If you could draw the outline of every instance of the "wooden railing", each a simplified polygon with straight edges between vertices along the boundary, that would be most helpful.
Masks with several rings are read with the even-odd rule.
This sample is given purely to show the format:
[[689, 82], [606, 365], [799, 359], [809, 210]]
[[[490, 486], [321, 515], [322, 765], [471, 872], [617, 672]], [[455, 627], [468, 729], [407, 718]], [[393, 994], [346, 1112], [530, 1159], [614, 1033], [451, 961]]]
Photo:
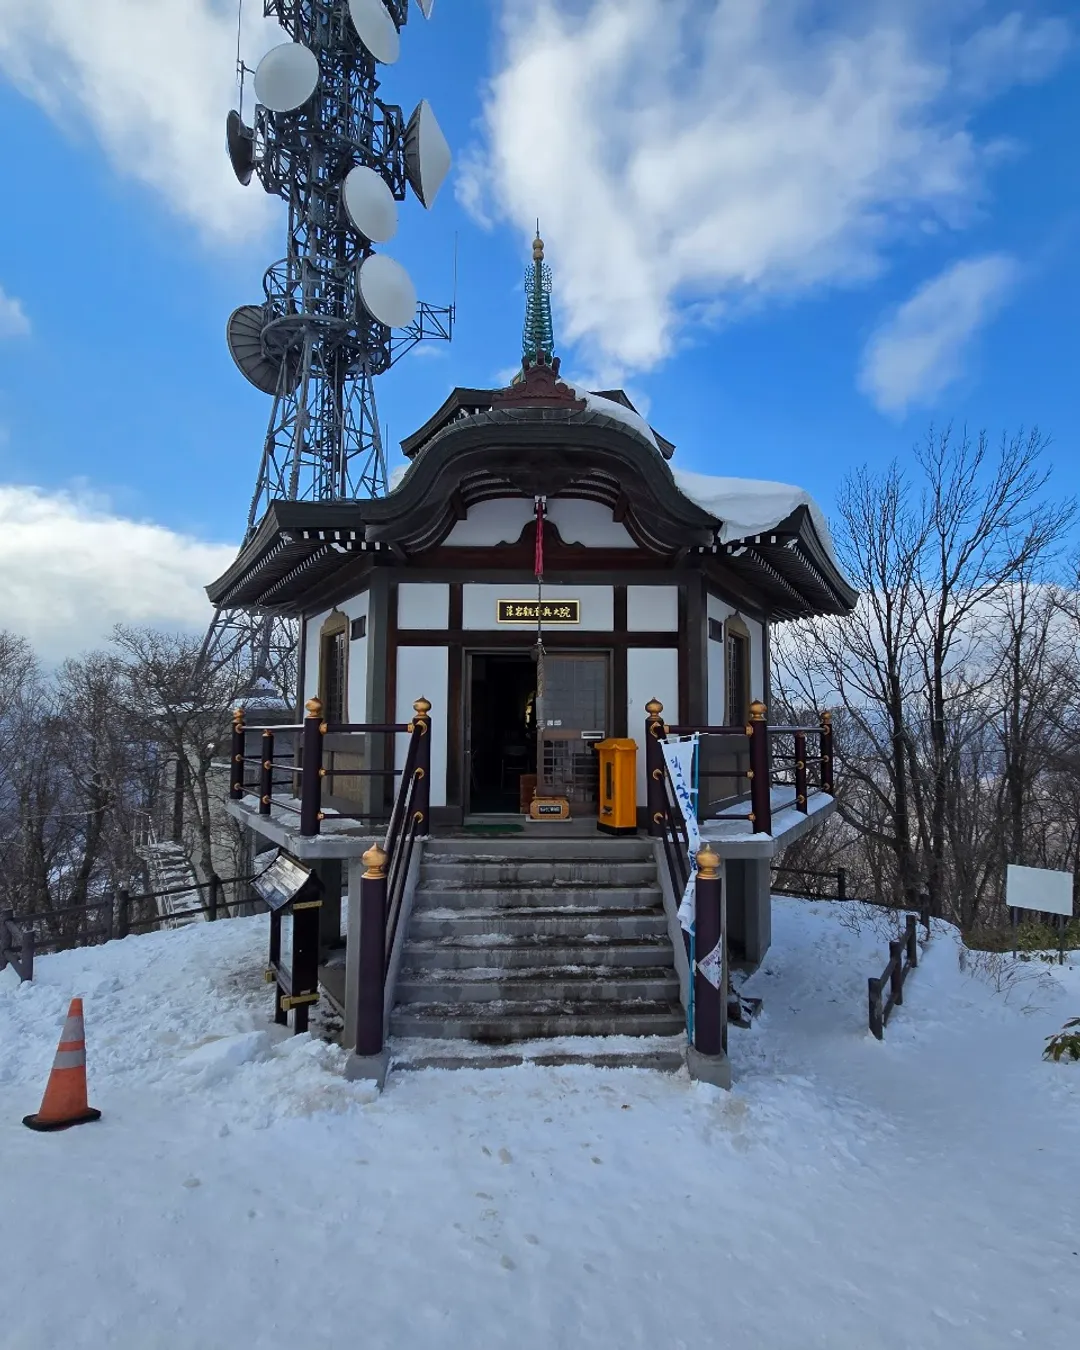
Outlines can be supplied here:
[[[903, 987], [908, 975], [918, 964], [917, 920], [915, 914], [908, 914], [904, 938], [889, 942], [890, 958], [881, 977], [869, 977], [868, 984], [869, 1028], [878, 1041], [883, 1039], [884, 1029], [894, 1008], [903, 1004]], [[887, 985], [889, 992], [887, 998], [882, 998]]]
[[[794, 790], [791, 805], [804, 814], [809, 812], [809, 801], [814, 792], [835, 796], [834, 739], [830, 712], [824, 712], [819, 727], [769, 726], [766, 706], [758, 700], [751, 704], [748, 724], [744, 726], [671, 726], [663, 721], [663, 704], [654, 699], [646, 705], [647, 718], [645, 728], [648, 821], [651, 834], [662, 835], [668, 794], [662, 745], [667, 735], [686, 736], [697, 734], [703, 741], [709, 739], [742, 741], [748, 751], [748, 769], [727, 766], [717, 771], [706, 766], [699, 774], [704, 780], [712, 777], [749, 782], [749, 811], [737, 811], [738, 800], [711, 809], [707, 791], [698, 793], [698, 815], [700, 820], [746, 820], [756, 833], [771, 834], [773, 813], [772, 788], [788, 786]], [[816, 738], [818, 754], [810, 758], [807, 753], [807, 737]], [[792, 740], [790, 753], [772, 743], [782, 738]], [[781, 764], [790, 777], [776, 774]]]
[[32, 926], [17, 923], [11, 910], [0, 912], [0, 972], [10, 965], [22, 982], [32, 981], [35, 950], [34, 930]]
[[[422, 834], [427, 831], [430, 784], [430, 703], [422, 697], [414, 703], [415, 718], [406, 724], [329, 723], [323, 720], [321, 701], [315, 697], [305, 704], [307, 715], [302, 723], [282, 726], [247, 726], [242, 708], [234, 710], [229, 798], [237, 802], [250, 793], [258, 797], [258, 814], [268, 818], [275, 808], [298, 816], [301, 836], [317, 836], [325, 819], [383, 822], [389, 817], [392, 831], [394, 816], [404, 798], [400, 789], [392, 797], [392, 807], [353, 812], [329, 806], [324, 800], [324, 787], [329, 786], [331, 796], [337, 779], [391, 780], [400, 776], [417, 778], [415, 785], [407, 781], [410, 797], [422, 813]], [[341, 768], [334, 761], [334, 754], [362, 758], [372, 738], [382, 738], [382, 749], [389, 764], [359, 768]], [[400, 770], [393, 766], [395, 738], [407, 734], [410, 738], [406, 767]], [[291, 745], [283, 754], [277, 748], [278, 738], [292, 732]], [[248, 736], [260, 735], [259, 754], [249, 754]], [[342, 748], [327, 753], [327, 738], [333, 738]]]

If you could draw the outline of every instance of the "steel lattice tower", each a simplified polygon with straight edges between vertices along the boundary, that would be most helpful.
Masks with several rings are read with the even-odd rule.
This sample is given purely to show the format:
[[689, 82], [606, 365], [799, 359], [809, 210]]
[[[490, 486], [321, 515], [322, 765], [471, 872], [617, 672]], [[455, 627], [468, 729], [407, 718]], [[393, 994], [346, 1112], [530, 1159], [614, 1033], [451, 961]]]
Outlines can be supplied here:
[[[376, 406], [374, 380], [423, 338], [451, 338], [454, 308], [417, 304], [411, 321], [397, 329], [376, 318], [361, 294], [361, 269], [377, 249], [356, 225], [345, 200], [345, 179], [359, 166], [378, 175], [396, 203], [405, 200], [409, 183], [427, 206], [439, 186], [423, 180], [430, 146], [446, 148], [429, 107], [422, 102], [407, 124], [400, 108], [380, 101], [377, 61], [361, 32], [376, 49], [389, 40], [396, 58], [397, 33], [408, 20], [409, 0], [264, 0], [264, 13], [318, 61], [315, 89], [298, 107], [275, 111], [259, 102], [250, 128], [233, 112], [228, 119], [228, 151], [238, 178], [245, 184], [256, 174], [265, 191], [286, 201], [287, 255], [266, 270], [263, 303], [240, 307], [228, 320], [229, 347], [243, 374], [273, 399], [257, 480], [247, 516], [246, 538], [256, 529], [273, 500], [333, 500], [377, 497], [387, 492], [387, 468]], [[257, 616], [221, 608], [204, 641], [203, 659], [215, 665], [237, 663], [290, 698], [294, 687], [288, 668], [296, 645], [295, 623], [272, 614]], [[432, 3], [419, 0], [426, 16]], [[261, 65], [254, 80], [258, 95]]]

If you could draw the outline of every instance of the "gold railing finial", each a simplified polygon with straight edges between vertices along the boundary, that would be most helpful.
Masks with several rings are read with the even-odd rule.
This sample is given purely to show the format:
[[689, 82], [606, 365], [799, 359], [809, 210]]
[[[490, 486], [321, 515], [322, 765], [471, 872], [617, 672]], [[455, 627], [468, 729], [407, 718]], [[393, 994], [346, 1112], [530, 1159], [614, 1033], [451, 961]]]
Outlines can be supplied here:
[[653, 698], [644, 706], [651, 719], [658, 719], [663, 712], [664, 708], [662, 703], [658, 699]]
[[318, 719], [322, 717], [323, 706], [321, 701], [318, 697], [314, 697], [306, 702], [305, 706], [308, 717]]
[[365, 866], [364, 878], [373, 880], [385, 878], [387, 867], [387, 854], [377, 840], [362, 856], [362, 860]]
[[765, 704], [759, 700], [754, 700], [750, 705], [749, 713], [751, 722], [761, 722], [765, 721], [767, 709]]
[[430, 712], [432, 705], [427, 699], [422, 696], [413, 703], [414, 710], [419, 718], [426, 718]]
[[822, 725], [828, 728], [831, 728], [832, 714], [830, 710], [827, 709], [822, 712], [821, 717]]
[[232, 718], [234, 729], [238, 731], [243, 728], [244, 718], [244, 708], [239, 706], [232, 710]]
[[719, 876], [720, 858], [706, 842], [696, 854], [696, 861], [699, 879], [706, 880], [714, 880]]

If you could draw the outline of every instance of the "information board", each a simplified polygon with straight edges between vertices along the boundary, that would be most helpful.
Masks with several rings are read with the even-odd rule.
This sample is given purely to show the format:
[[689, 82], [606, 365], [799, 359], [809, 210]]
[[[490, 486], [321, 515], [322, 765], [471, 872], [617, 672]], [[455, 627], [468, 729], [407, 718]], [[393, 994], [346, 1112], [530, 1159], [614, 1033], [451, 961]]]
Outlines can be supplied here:
[[1009, 864], [1007, 868], [1006, 887], [1006, 903], [1008, 907], [1067, 916], [1071, 916], [1073, 912], [1073, 873]]
[[311, 879], [311, 870], [280, 850], [274, 861], [252, 881], [252, 888], [273, 912], [293, 902]]

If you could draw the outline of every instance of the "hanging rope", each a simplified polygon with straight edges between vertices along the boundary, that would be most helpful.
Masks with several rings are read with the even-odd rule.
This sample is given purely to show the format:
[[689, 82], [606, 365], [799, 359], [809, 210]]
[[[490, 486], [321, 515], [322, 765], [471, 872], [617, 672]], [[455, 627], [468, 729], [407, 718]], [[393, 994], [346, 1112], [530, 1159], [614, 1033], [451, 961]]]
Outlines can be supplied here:
[[545, 652], [542, 625], [542, 591], [544, 566], [543, 543], [546, 498], [538, 495], [535, 499], [536, 521], [536, 539], [534, 561], [534, 569], [537, 582], [537, 635], [536, 640], [537, 686], [535, 703], [537, 744], [537, 785], [535, 795], [542, 796], [545, 783], [544, 763], [545, 691]]

